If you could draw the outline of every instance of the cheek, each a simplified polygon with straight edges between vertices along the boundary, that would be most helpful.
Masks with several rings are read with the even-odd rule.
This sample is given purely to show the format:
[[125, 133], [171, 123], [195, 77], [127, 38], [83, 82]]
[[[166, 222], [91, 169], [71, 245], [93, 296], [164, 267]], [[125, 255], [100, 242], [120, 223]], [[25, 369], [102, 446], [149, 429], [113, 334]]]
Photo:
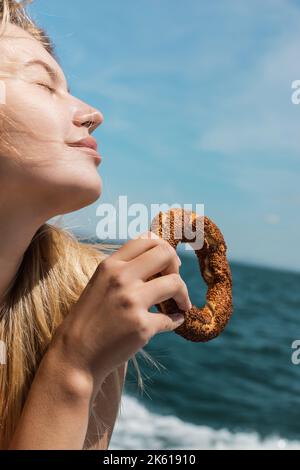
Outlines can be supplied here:
[[[71, 109], [59, 106], [52, 97], [40, 92], [32, 86], [21, 86], [9, 89], [7, 103], [5, 107], [7, 134], [11, 140], [10, 148], [15, 147], [9, 154], [1, 151], [7, 158], [1, 160], [9, 180], [17, 182], [19, 188], [30, 198], [38, 196], [40, 200], [51, 201], [54, 207], [59, 207], [61, 213], [79, 209], [96, 201], [102, 193], [102, 181], [93, 158], [69, 148], [65, 143], [72, 134], [72, 128]], [[10, 121], [15, 121], [15, 125]]]
[[[14, 142], [19, 145], [23, 152], [30, 153], [34, 157], [41, 158], [41, 149], [47, 145], [47, 153], [51, 151], [53, 145], [57, 145], [63, 142], [64, 136], [67, 131], [69, 115], [68, 117], [65, 108], [60, 106], [57, 99], [47, 94], [47, 92], [37, 86], [19, 81], [15, 81], [14, 85], [7, 85], [7, 95], [6, 110], [7, 114], [11, 121], [10, 133], [13, 137]], [[10, 126], [10, 120], [7, 125]]]

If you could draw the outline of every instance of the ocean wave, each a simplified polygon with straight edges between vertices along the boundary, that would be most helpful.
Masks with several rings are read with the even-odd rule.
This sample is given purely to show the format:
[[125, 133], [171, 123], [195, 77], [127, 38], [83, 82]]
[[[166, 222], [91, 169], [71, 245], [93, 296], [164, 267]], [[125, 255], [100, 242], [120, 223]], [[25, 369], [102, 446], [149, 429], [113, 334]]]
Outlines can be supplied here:
[[123, 395], [121, 403], [121, 408], [110, 443], [109, 450], [137, 450], [141, 449], [150, 450], [162, 449], [166, 450], [181, 449], [217, 450], [258, 449], [262, 450], [267, 449], [283, 450], [288, 449], [300, 450], [300, 441], [290, 441], [277, 436], [273, 436], [263, 439], [256, 433], [250, 433], [242, 432], [234, 433], [226, 429], [218, 430], [202, 425], [197, 425], [180, 420], [178, 417], [170, 415], [166, 416], [162, 416], [151, 412], [145, 407], [135, 398], [128, 395]]

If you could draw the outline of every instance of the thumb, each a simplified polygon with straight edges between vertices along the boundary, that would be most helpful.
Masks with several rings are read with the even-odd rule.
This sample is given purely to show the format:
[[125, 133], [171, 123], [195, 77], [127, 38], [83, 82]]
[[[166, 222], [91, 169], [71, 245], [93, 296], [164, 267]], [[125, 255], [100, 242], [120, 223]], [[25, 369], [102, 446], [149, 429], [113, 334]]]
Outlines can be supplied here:
[[172, 331], [177, 328], [184, 323], [185, 317], [181, 312], [177, 312], [170, 314], [157, 313], [149, 312], [151, 316], [148, 321], [151, 323], [152, 331], [153, 329], [155, 334], [168, 331]]

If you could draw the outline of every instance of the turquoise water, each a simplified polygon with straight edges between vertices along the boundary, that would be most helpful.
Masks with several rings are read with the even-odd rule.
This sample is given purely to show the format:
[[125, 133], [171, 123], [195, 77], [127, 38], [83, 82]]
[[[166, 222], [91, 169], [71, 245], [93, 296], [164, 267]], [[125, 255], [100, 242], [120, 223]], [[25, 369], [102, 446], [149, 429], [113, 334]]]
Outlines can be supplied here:
[[[282, 448], [295, 447], [300, 449], [300, 366], [293, 365], [291, 359], [291, 344], [296, 339], [300, 339], [300, 274], [232, 263], [234, 311], [231, 321], [221, 336], [208, 343], [191, 343], [171, 332], [155, 335], [145, 349], [168, 370], [159, 371], [148, 365], [143, 358], [138, 356], [145, 380], [146, 391], [143, 395], [138, 391], [135, 370], [130, 364], [121, 413], [111, 444], [111, 448], [179, 448], [183, 445], [187, 448]], [[191, 253], [182, 253], [181, 274], [188, 286], [192, 303], [202, 306], [205, 298], [205, 285], [199, 276], [197, 264]]]

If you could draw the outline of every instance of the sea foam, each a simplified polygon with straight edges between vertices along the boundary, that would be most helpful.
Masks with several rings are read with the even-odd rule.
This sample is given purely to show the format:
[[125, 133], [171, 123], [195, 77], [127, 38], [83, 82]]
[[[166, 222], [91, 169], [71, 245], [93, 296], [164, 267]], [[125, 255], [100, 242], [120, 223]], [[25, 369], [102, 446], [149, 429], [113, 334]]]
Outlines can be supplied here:
[[242, 432], [234, 433], [226, 429], [216, 430], [204, 425], [197, 425], [183, 421], [177, 417], [172, 415], [162, 416], [151, 412], [138, 401], [138, 399], [128, 395], [123, 395], [121, 403], [121, 410], [114, 429], [113, 435], [110, 443], [109, 450], [136, 450], [143, 449], [147, 450], [166, 449], [186, 449], [191, 450], [200, 449], [214, 450], [228, 449], [273, 449], [277, 450], [292, 449], [300, 449], [300, 442], [296, 441], [291, 441], [284, 439], [279, 436], [273, 436], [263, 439], [256, 433], [252, 433]]

